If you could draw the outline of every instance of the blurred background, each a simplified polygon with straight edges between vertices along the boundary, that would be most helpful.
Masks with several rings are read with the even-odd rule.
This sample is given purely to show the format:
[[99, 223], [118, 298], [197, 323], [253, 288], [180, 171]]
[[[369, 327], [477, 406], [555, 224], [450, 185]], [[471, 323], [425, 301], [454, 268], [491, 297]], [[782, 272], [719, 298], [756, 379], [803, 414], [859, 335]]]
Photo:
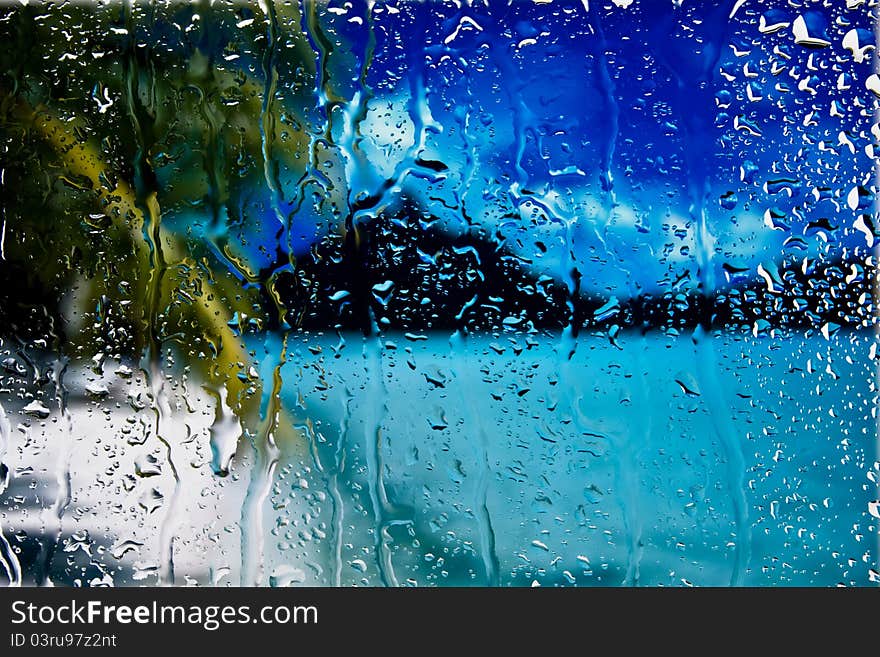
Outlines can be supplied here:
[[489, 3], [303, 2], [3, 3], [0, 17], [0, 253], [0, 581], [13, 585], [320, 585], [324, 586], [871, 585], [880, 582], [875, 293], [878, 97], [875, 2], [629, 0]]

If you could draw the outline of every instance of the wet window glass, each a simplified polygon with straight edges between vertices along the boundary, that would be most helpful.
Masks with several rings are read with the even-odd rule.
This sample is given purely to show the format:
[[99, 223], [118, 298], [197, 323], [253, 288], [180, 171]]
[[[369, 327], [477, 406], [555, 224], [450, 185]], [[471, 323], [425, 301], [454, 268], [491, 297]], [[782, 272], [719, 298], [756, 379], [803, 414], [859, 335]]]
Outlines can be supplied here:
[[341, 0], [268, 2], [4, 3], [0, 10], [0, 456], [0, 583], [15, 585], [515, 586], [868, 585], [880, 583], [875, 301], [877, 218], [878, 79], [874, 0], [810, 1], [601, 0], [488, 3]]

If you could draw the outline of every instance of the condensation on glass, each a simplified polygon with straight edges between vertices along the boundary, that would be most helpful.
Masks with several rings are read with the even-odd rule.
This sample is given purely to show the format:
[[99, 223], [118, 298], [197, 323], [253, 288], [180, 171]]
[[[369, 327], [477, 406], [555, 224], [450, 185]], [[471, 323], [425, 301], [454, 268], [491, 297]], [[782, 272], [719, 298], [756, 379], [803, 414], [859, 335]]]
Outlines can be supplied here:
[[869, 585], [879, 583], [876, 283], [878, 102], [875, 0], [476, 2], [329, 2], [55, 3], [0, 6], [0, 133], [0, 582], [16, 585], [412, 585], [588, 586], [595, 585]]

